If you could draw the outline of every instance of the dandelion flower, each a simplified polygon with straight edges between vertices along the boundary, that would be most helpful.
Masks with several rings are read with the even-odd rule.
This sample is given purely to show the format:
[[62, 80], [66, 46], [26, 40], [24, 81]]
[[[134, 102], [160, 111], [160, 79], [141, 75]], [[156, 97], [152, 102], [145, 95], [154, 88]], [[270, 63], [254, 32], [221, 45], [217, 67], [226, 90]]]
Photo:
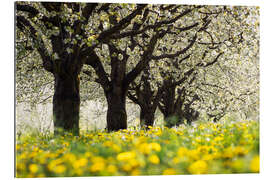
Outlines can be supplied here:
[[175, 175], [176, 173], [176, 171], [172, 168], [168, 168], [163, 171], [163, 175]]
[[107, 170], [108, 172], [113, 174], [117, 171], [117, 167], [114, 165], [109, 165], [108, 167], [107, 165]]
[[159, 164], [160, 162], [160, 160], [158, 156], [156, 155], [152, 155], [150, 156], [149, 156], [148, 160], [153, 164]]
[[199, 160], [193, 163], [188, 167], [188, 171], [192, 174], [203, 174], [207, 173], [208, 166], [206, 162], [202, 160]]
[[90, 168], [91, 173], [92, 172], [96, 172], [103, 171], [105, 168], [105, 163], [103, 162], [97, 162], [93, 164], [92, 164]]
[[252, 172], [258, 173], [260, 169], [260, 159], [258, 155], [256, 156], [252, 159], [250, 164], [250, 168]]
[[30, 164], [29, 167], [30, 172], [32, 173], [36, 173], [38, 170], [38, 166], [35, 164]]
[[53, 171], [58, 174], [64, 173], [66, 171], [66, 167], [63, 165], [59, 165], [55, 167]]
[[118, 154], [116, 158], [118, 161], [124, 161], [135, 158], [136, 155], [135, 152], [134, 152], [128, 151], [130, 152], [123, 152]]
[[149, 145], [152, 151], [153, 150], [158, 152], [162, 149], [161, 148], [160, 144], [153, 142], [155, 143], [150, 143]]

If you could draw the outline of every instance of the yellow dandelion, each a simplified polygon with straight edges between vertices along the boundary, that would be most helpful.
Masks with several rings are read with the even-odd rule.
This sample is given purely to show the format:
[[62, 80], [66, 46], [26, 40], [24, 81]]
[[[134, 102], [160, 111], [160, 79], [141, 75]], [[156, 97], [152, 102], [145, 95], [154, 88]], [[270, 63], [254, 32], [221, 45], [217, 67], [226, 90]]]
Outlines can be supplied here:
[[188, 151], [188, 154], [187, 154], [190, 159], [195, 160], [199, 160], [200, 158], [200, 152], [196, 149], [195, 149]]
[[118, 161], [124, 161], [135, 158], [136, 155], [135, 152], [131, 151], [127, 152], [123, 152], [118, 154], [116, 158]]
[[188, 167], [188, 171], [192, 174], [203, 174], [207, 173], [208, 166], [206, 162], [202, 160], [199, 160], [193, 163]]
[[178, 164], [180, 162], [180, 158], [178, 157], [174, 157], [172, 161], [174, 164]]
[[63, 146], [67, 146], [66, 147], [70, 145], [70, 143], [69, 142], [65, 142], [64, 141]]
[[124, 164], [122, 167], [123, 170], [127, 172], [131, 171], [132, 170], [132, 166], [129, 164]]
[[254, 157], [251, 161], [250, 166], [250, 170], [253, 172], [258, 173], [260, 169], [260, 158], [258, 155]]
[[71, 163], [72, 163], [76, 160], [76, 156], [74, 154], [70, 153], [66, 153], [65, 155], [64, 153], [63, 160], [68, 161]]
[[150, 149], [155, 151], [160, 152], [161, 148], [160, 144], [154, 142], [149, 144], [150, 148]]
[[73, 166], [75, 169], [83, 167], [87, 165], [88, 161], [88, 160], [84, 158], [81, 158], [77, 160], [73, 163]]
[[179, 148], [177, 153], [178, 157], [182, 157], [186, 155], [187, 155], [188, 151], [189, 150], [184, 147], [181, 147]]
[[121, 149], [118, 145], [114, 144], [110, 147], [116, 152], [120, 152], [121, 150]]
[[103, 144], [103, 146], [107, 147], [111, 147], [113, 144], [113, 142], [111, 141], [105, 141]]
[[103, 157], [99, 156], [95, 156], [91, 158], [91, 162], [93, 163], [98, 162], [104, 162], [105, 164], [105, 159]]
[[232, 158], [233, 156], [233, 151], [231, 147], [229, 147], [225, 149], [222, 155], [223, 158]]
[[66, 171], [66, 167], [63, 165], [57, 165], [54, 169], [53, 171], [58, 174], [61, 174], [65, 172]]
[[28, 156], [28, 158], [35, 158], [37, 155], [37, 153], [38, 152], [35, 151], [31, 152]]
[[16, 163], [16, 170], [19, 171], [19, 170], [23, 171], [27, 168], [26, 167], [25, 163], [23, 163], [19, 162], [21, 163]]
[[140, 175], [140, 170], [138, 169], [134, 169], [133, 171], [132, 169], [131, 176], [135, 176]]
[[35, 164], [30, 164], [29, 167], [30, 172], [32, 173], [36, 173], [38, 170], [38, 166]]
[[200, 130], [204, 130], [206, 128], [202, 125], [200, 125], [199, 128]]
[[90, 166], [90, 171], [93, 172], [99, 172], [104, 170], [105, 168], [105, 163], [103, 162], [96, 162]]
[[141, 164], [138, 162], [139, 161], [134, 158], [128, 160], [128, 164], [130, 164], [132, 168], [139, 166]]
[[81, 176], [83, 174], [83, 170], [78, 168], [76, 169], [74, 169], [74, 173], [79, 176]]
[[26, 159], [28, 155], [28, 153], [26, 152], [22, 153], [18, 158], [19, 159]]
[[149, 156], [148, 160], [153, 164], [159, 164], [160, 162], [160, 160], [158, 156], [156, 155], [152, 155], [150, 156]]
[[202, 158], [202, 160], [208, 161], [213, 160], [214, 156], [213, 158], [213, 155], [209, 154], [204, 154]]
[[243, 156], [244, 155], [248, 153], [248, 150], [241, 146], [236, 146], [238, 147], [235, 147], [234, 151], [235, 155]]
[[117, 172], [117, 167], [114, 165], [110, 165], [108, 166], [107, 167], [107, 171], [110, 173], [115, 174], [113, 173]]
[[218, 136], [214, 138], [215, 143], [216, 142], [219, 142], [223, 140], [225, 138], [221, 136]]
[[33, 150], [33, 152], [38, 152], [39, 150], [39, 148], [38, 147], [34, 147]]
[[151, 146], [150, 148], [149, 144], [145, 143], [143, 143], [139, 145], [138, 149], [141, 153], [146, 154], [150, 154], [151, 150]]
[[164, 170], [162, 174], [165, 175], [175, 175], [176, 173], [176, 171], [172, 168], [168, 168]]

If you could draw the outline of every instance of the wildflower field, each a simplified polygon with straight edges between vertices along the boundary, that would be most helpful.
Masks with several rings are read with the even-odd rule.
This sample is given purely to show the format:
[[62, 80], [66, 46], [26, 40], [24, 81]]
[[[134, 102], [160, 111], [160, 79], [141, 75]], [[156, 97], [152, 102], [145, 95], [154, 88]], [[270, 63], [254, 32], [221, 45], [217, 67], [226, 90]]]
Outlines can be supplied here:
[[259, 173], [259, 123], [256, 121], [245, 121], [235, 122], [231, 121], [229, 122], [207, 123], [197, 123], [191, 126], [183, 125], [177, 128], [151, 127], [149, 131], [136, 129], [136, 128], [109, 133], [104, 131], [88, 132], [82, 132], [80, 136], [73, 136], [69, 134], [62, 136], [43, 135], [43, 136], [24, 135], [16, 138], [16, 177], [41, 177], [86, 176], [151, 175], [196, 174], [240, 173]]

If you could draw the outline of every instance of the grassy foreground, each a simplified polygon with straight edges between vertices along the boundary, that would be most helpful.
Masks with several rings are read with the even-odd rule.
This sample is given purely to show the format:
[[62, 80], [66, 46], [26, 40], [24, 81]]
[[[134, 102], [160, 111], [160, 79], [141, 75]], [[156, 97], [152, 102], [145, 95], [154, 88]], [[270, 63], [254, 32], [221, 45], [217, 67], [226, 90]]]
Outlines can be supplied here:
[[75, 137], [68, 134], [64, 136], [24, 136], [17, 138], [16, 147], [16, 177], [45, 177], [68, 176], [105, 176], [128, 175], [160, 175], [183, 174], [202, 174], [225, 173], [259, 173], [259, 123], [256, 121], [242, 121], [240, 122], [220, 122], [215, 124], [207, 123], [198, 123], [193, 126], [182, 126], [172, 129], [156, 127], [152, 128], [148, 131], [132, 129], [119, 131], [114, 133], [96, 132], [82, 133], [81, 137]]

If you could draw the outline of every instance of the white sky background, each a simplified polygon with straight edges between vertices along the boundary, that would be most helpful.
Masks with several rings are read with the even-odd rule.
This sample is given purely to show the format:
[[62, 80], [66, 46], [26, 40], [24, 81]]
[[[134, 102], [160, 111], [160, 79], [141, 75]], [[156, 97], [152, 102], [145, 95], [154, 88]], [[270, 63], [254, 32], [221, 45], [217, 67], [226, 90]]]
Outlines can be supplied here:
[[[260, 6], [260, 31], [261, 35], [260, 40], [260, 69], [261, 73], [260, 86], [260, 132], [261, 144], [260, 142], [261, 172], [259, 175], [253, 174], [223, 175], [193, 175], [171, 176], [144, 176], [122, 177], [107, 177], [57, 178], [57, 180], [82, 179], [96, 179], [101, 180], [105, 179], [118, 180], [130, 179], [131, 180], [140, 178], [141, 179], [153, 179], [158, 180], [170, 178], [171, 179], [180, 179], [178, 178], [208, 180], [216, 179], [234, 179], [239, 178], [247, 180], [260, 179], [266, 179], [267, 175], [270, 171], [269, 158], [270, 154], [269, 141], [270, 136], [269, 132], [270, 124], [269, 114], [266, 113], [270, 106], [270, 102], [269, 95], [270, 91], [269, 87], [270, 57], [269, 58], [270, 45], [269, 32], [270, 4], [268, 0], [93, 0], [80, 0], [80, 2], [110, 2], [133, 3], [138, 3], [173, 4], [177, 3], [186, 4], [197, 4], [220, 5], [243, 5]], [[0, 136], [1, 140], [0, 157], [0, 177], [5, 180], [14, 179], [14, 13], [14, 0], [2, 0], [0, 5], [1, 19], [0, 24], [1, 34], [0, 61], [0, 73], [1, 83], [0, 88], [1, 102], [0, 113], [1, 111], [0, 122]], [[34, 178], [37, 180], [46, 178]]]

